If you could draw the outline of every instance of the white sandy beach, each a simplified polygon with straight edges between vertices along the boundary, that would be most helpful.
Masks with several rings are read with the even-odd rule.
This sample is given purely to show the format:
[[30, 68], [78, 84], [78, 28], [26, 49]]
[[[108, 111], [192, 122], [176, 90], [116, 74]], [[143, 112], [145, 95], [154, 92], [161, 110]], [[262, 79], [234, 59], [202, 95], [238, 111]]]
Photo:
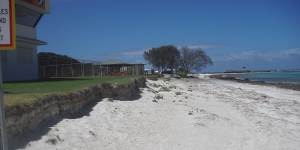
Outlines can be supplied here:
[[172, 79], [169, 81], [157, 80], [159, 81], [147, 81], [148, 88], [142, 89], [141, 99], [133, 101], [121, 101], [115, 100], [112, 102], [106, 99], [95, 106], [89, 116], [85, 116], [77, 119], [65, 119], [57, 124], [45, 135], [37, 141], [32, 141], [26, 146], [25, 150], [143, 150], [295, 150], [300, 148], [300, 92], [296, 91], [266, 86], [232, 82], [205, 78], [207, 79]]

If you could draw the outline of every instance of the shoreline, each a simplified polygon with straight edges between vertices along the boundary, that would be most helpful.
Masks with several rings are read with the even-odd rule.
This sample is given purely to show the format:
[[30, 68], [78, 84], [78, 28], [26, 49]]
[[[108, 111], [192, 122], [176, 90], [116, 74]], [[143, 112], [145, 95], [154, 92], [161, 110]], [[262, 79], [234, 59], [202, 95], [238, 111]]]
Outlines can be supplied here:
[[102, 100], [94, 106], [88, 116], [72, 119], [64, 119], [51, 127], [49, 131], [37, 140], [33, 140], [23, 148], [27, 150], [45, 149], [43, 150], [66, 149], [97, 150], [100, 148], [104, 150], [128, 149], [135, 150], [151, 150], [155, 149], [174, 150], [193, 150], [201, 148], [208, 150], [216, 150], [221, 149], [228, 150], [237, 149], [250, 150], [254, 149], [259, 150], [279, 150], [283, 149], [292, 150], [297, 149], [300, 145], [300, 129], [299, 125], [300, 121], [300, 100], [300, 92], [278, 88], [272, 88], [265, 86], [259, 86], [248, 84], [241, 84], [237, 82], [224, 81], [216, 79], [202, 79], [196, 78], [184, 78], [180, 79], [172, 78], [166, 80], [162, 78], [157, 80], [146, 80], [147, 87], [141, 89], [141, 97], [133, 101], [121, 101], [115, 98]]
[[230, 81], [232, 81], [240, 83], [247, 83], [255, 85], [260, 85], [271, 86], [280, 88], [293, 90], [300, 91], [300, 84], [284, 83], [271, 83], [263, 81], [258, 81], [246, 80], [240, 79], [236, 77], [228, 76], [225, 75], [227, 74], [219, 74], [215, 75], [213, 74], [208, 76], [211, 78], [223, 80]]

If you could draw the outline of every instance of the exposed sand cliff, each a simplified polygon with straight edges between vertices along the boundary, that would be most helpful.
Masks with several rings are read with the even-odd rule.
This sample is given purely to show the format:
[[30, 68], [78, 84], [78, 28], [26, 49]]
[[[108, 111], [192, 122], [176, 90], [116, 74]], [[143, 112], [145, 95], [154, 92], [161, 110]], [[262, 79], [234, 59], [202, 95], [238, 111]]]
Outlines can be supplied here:
[[52, 94], [48, 96], [42, 98], [36, 102], [32, 104], [28, 105], [17, 105], [6, 109], [6, 123], [7, 127], [9, 144], [11, 149], [21, 146], [25, 144], [29, 141], [36, 140], [49, 131], [49, 127], [53, 126], [58, 122], [62, 120], [67, 118], [71, 119], [79, 118], [88, 114], [92, 107], [103, 98], [118, 98], [122, 100], [129, 100], [136, 99], [140, 97], [140, 93], [139, 88], [145, 86], [145, 78], [141, 78], [134, 81], [127, 85], [118, 85], [102, 84], [87, 88], [82, 90], [64, 94]]

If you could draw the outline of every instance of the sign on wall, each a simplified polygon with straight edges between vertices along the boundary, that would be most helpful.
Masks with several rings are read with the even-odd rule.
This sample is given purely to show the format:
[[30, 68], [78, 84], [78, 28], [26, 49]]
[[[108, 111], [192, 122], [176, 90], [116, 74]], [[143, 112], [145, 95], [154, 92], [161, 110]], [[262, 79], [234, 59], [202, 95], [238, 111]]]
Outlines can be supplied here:
[[0, 8], [0, 50], [6, 50], [15, 49], [16, 47], [16, 40], [15, 21], [15, 0], [0, 0], [1, 3]]

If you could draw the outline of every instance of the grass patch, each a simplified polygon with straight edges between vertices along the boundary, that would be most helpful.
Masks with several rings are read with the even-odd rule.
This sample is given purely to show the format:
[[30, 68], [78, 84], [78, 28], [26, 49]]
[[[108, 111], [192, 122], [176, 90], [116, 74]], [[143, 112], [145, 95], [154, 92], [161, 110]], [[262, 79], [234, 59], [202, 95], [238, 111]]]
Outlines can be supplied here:
[[127, 77], [115, 77], [110, 76], [106, 77], [91, 77], [79, 78], [65, 79], [45, 81], [41, 81], [11, 82], [3, 84], [3, 88], [5, 92], [5, 105], [10, 106], [21, 104], [28, 104], [32, 103], [42, 97], [51, 94], [61, 94], [80, 90], [87, 87], [95, 85], [104, 83], [108, 83], [117, 85], [121, 85], [128, 84], [139, 77], [135, 76]]

